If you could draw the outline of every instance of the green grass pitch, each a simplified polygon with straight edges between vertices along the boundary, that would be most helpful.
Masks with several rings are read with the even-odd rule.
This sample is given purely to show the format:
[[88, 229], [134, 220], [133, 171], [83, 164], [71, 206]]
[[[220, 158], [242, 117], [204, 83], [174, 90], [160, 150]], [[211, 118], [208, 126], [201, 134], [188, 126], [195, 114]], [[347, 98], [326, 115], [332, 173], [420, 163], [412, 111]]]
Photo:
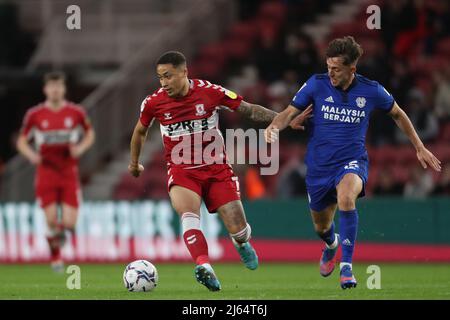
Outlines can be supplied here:
[[0, 299], [106, 299], [169, 299], [264, 299], [390, 299], [450, 299], [450, 267], [445, 264], [379, 264], [381, 272], [381, 289], [367, 289], [367, 280], [370, 275], [367, 271], [367, 264], [354, 264], [354, 271], [359, 284], [356, 289], [342, 290], [339, 285], [337, 269], [329, 278], [322, 278], [319, 273], [317, 264], [307, 263], [264, 263], [255, 271], [246, 270], [242, 264], [214, 264], [215, 270], [222, 284], [222, 290], [218, 292], [210, 292], [204, 287], [196, 282], [193, 275], [193, 265], [185, 263], [179, 264], [169, 264], [161, 263], [157, 265], [159, 276], [159, 285], [154, 291], [145, 293], [130, 293], [123, 287], [122, 276], [125, 265], [113, 264], [101, 264], [97, 265], [81, 264], [81, 289], [69, 290], [66, 285], [69, 274], [54, 274], [48, 265], [0, 265]]

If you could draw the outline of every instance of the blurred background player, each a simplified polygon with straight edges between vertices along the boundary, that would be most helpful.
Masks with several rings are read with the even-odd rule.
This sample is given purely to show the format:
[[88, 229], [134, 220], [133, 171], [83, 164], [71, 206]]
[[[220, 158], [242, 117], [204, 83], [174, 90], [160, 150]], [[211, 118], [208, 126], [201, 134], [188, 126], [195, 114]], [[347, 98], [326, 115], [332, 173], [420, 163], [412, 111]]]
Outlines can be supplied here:
[[[22, 128], [17, 143], [17, 150], [37, 168], [35, 178], [35, 195], [39, 204], [45, 212], [48, 228], [47, 239], [51, 254], [51, 267], [58, 272], [62, 272], [64, 266], [61, 254], [61, 249], [65, 241], [65, 229], [73, 233], [77, 220], [79, 207], [81, 200], [81, 193], [78, 175], [78, 158], [91, 147], [95, 139], [94, 132], [84, 111], [80, 106], [65, 100], [66, 88], [64, 73], [52, 72], [44, 75], [44, 84], [43, 91], [47, 100], [28, 110], [24, 118]], [[30, 139], [34, 139], [37, 151], [30, 145]], [[58, 206], [60, 206], [62, 216], [58, 216]], [[85, 131], [83, 137], [80, 141], [81, 130]]]
[[[238, 112], [256, 122], [271, 122], [277, 113], [261, 106], [245, 102], [242, 97], [233, 92], [204, 80], [189, 79], [186, 63], [186, 59], [182, 53], [174, 51], [168, 51], [157, 60], [156, 72], [162, 87], [142, 102], [140, 118], [137, 123], [131, 141], [131, 160], [128, 168], [132, 175], [138, 177], [145, 168], [138, 161], [149, 128], [155, 118], [160, 121], [168, 172], [168, 190], [173, 207], [181, 219], [185, 244], [196, 264], [195, 275], [198, 281], [212, 291], [220, 290], [221, 286], [210, 264], [207, 242], [200, 228], [200, 206], [203, 199], [209, 212], [219, 214], [243, 262], [248, 269], [255, 270], [258, 265], [258, 256], [249, 241], [251, 236], [251, 227], [247, 222], [240, 198], [239, 182], [226, 158], [225, 147], [218, 126], [218, 109], [223, 108]], [[174, 151], [186, 141], [193, 152], [181, 161], [177, 159], [179, 151]], [[205, 158], [205, 149], [214, 143], [220, 147]], [[304, 113], [296, 120], [301, 125]], [[194, 161], [199, 155], [200, 161]]]
[[[299, 90], [288, 107], [274, 119], [265, 132], [267, 143], [277, 139], [278, 130], [284, 130], [298, 113], [313, 104], [313, 115], [310, 128], [310, 136], [306, 161], [307, 167], [306, 183], [311, 214], [315, 230], [319, 236], [326, 244], [320, 262], [320, 274], [326, 278], [333, 272], [335, 265], [335, 257], [339, 244], [342, 244], [342, 257], [340, 265], [340, 282], [343, 289], [356, 287], [357, 282], [352, 271], [352, 261], [357, 231], [358, 217], [356, 206], [356, 199], [365, 195], [365, 186], [367, 182], [369, 161], [365, 143], [365, 138], [371, 112], [375, 109], [381, 109], [392, 117], [396, 124], [406, 135], [416, 149], [417, 157], [423, 168], [429, 166], [437, 171], [441, 170], [440, 162], [423, 144], [407, 115], [397, 104], [392, 96], [383, 86], [356, 73], [356, 65], [363, 51], [360, 45], [350, 36], [331, 40], [326, 51], [328, 73], [313, 75]], [[334, 234], [334, 217], [336, 209], [339, 210], [340, 234]]]

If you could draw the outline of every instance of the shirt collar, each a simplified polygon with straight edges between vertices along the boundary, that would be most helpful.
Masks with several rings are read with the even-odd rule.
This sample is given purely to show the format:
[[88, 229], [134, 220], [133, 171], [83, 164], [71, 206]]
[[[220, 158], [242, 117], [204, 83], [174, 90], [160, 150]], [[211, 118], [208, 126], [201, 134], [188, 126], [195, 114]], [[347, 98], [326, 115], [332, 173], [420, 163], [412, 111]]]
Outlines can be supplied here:
[[339, 90], [347, 93], [348, 92], [357, 85], [358, 81], [357, 79], [357, 75], [355, 72], [354, 77], [351, 83], [347, 88], [348, 89], [343, 90], [342, 88], [338, 87], [335, 88]]

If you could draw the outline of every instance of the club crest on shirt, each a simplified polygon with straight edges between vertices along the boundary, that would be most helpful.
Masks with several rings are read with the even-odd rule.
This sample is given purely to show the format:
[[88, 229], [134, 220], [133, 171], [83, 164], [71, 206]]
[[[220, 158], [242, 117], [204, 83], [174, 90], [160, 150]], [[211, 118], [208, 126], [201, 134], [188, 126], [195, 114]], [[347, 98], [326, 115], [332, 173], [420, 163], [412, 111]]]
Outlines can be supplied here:
[[204, 109], [204, 104], [198, 104], [196, 105], [195, 106], [196, 110], [196, 114], [194, 115], [198, 116], [201, 116], [205, 114], [207, 112]]
[[366, 103], [366, 99], [363, 97], [359, 97], [356, 99], [356, 103], [359, 108], [361, 108], [365, 107]]
[[43, 120], [41, 125], [42, 125], [43, 128], [47, 128], [49, 124], [48, 121], [49, 120]]
[[68, 128], [72, 127], [73, 123], [73, 122], [72, 118], [68, 117], [67, 116], [64, 120], [64, 125], [67, 129]]
[[169, 111], [168, 113], [164, 113], [164, 116], [166, 120], [168, 120], [172, 119], [171, 113]]

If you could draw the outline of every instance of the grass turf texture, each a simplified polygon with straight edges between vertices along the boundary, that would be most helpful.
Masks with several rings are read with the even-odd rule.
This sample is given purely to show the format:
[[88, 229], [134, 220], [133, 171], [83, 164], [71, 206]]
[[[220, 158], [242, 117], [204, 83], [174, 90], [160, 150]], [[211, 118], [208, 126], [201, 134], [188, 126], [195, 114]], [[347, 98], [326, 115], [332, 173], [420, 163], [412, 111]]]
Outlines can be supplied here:
[[48, 265], [0, 265], [0, 299], [150, 299], [274, 299], [450, 299], [450, 273], [449, 265], [441, 264], [380, 264], [381, 272], [381, 290], [369, 290], [366, 285], [369, 275], [366, 271], [368, 265], [356, 264], [353, 268], [359, 285], [356, 289], [344, 290], [340, 289], [338, 266], [330, 277], [322, 278], [319, 274], [318, 265], [307, 263], [297, 264], [269, 263], [263, 264], [255, 271], [246, 270], [242, 264], [215, 264], [214, 268], [222, 284], [222, 291], [210, 292], [204, 287], [196, 282], [193, 275], [193, 264], [167, 264], [161, 263], [157, 265], [159, 276], [159, 282], [155, 291], [138, 293], [129, 292], [123, 287], [122, 276], [125, 265], [112, 264], [100, 265], [80, 264], [81, 272], [81, 290], [68, 290], [66, 284], [69, 274], [54, 274]]

